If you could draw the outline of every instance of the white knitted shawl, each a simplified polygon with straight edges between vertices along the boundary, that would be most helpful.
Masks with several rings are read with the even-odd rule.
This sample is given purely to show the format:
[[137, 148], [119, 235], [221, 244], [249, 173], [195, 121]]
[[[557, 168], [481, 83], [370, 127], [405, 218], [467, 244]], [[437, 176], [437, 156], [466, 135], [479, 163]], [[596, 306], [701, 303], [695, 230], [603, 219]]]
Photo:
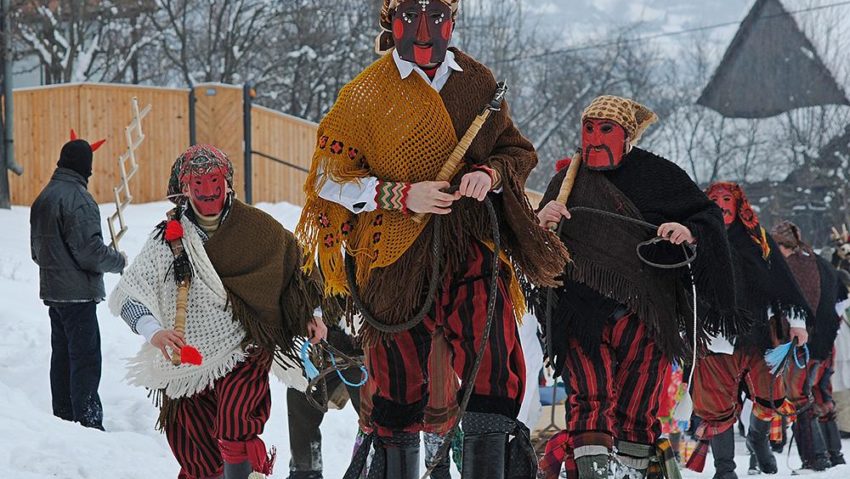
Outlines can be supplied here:
[[[167, 396], [174, 399], [193, 395], [213, 386], [215, 381], [230, 372], [246, 355], [240, 345], [246, 334], [242, 326], [233, 319], [232, 311], [227, 303], [227, 293], [208, 257], [196, 226], [184, 216], [181, 221], [184, 232], [183, 244], [193, 267], [193, 276], [189, 291], [185, 335], [186, 343], [198, 349], [204, 358], [200, 366], [186, 364], [175, 366], [165, 359], [161, 351], [146, 342], [139, 353], [128, 361], [127, 381], [131, 384], [153, 389], [164, 389]], [[177, 287], [171, 267], [174, 257], [168, 244], [152, 235], [132, 264], [124, 273], [108, 300], [112, 314], [119, 315], [123, 304], [130, 299], [146, 306], [164, 329], [173, 329], [176, 310]]]

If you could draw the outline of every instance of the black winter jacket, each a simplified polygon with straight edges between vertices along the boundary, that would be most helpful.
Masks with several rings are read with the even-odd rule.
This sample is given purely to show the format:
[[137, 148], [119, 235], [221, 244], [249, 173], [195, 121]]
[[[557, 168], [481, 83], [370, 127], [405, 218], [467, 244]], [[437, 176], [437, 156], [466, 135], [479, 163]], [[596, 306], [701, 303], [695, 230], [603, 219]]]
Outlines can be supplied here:
[[87, 180], [77, 172], [66, 168], [57, 168], [48, 184], [37, 197], [31, 208], [30, 222], [31, 230], [31, 254], [40, 271], [40, 298], [46, 302], [71, 302], [91, 300], [99, 301], [105, 298], [103, 272], [118, 273], [123, 271], [126, 262], [120, 253], [104, 244], [99, 209], [91, 194], [87, 191]]

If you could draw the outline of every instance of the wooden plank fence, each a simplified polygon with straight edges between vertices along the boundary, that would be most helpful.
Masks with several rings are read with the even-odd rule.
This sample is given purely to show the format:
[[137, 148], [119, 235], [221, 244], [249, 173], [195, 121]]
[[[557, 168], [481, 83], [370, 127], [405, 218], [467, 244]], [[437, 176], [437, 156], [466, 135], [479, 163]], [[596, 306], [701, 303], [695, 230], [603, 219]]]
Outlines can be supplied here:
[[[133, 201], [139, 203], [164, 200], [167, 182], [173, 162], [190, 144], [189, 89], [89, 83], [15, 89], [15, 158], [25, 169], [23, 176], [9, 175], [12, 205], [30, 205], [52, 175], [62, 146], [69, 139], [69, 129], [74, 128], [80, 137], [90, 141], [106, 138], [107, 142], [94, 155], [93, 174], [88, 188], [99, 203], [114, 202], [113, 188], [120, 182], [116, 158], [126, 149], [123, 128], [131, 119], [131, 98], [138, 97], [140, 109], [150, 104], [152, 108], [142, 125], [146, 138], [137, 153], [140, 168], [130, 185]], [[286, 202], [303, 205], [303, 184], [307, 175], [301, 170], [309, 168], [316, 139], [317, 124], [256, 105], [252, 107], [253, 202]], [[203, 84], [195, 86], [196, 142], [214, 144], [227, 154], [234, 163], [235, 173], [234, 184], [238, 196], [244, 198], [243, 106], [242, 87], [222, 84]], [[530, 201], [536, 207], [540, 194], [528, 191]], [[267, 155], [295, 166], [288, 166], [269, 159]]]

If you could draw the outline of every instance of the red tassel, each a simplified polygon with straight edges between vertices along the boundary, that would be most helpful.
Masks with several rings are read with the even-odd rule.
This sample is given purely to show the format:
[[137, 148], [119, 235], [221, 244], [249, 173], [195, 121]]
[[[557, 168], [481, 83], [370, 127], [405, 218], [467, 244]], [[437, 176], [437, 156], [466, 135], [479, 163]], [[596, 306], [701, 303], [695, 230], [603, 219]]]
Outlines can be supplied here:
[[182, 226], [180, 222], [176, 220], [169, 220], [167, 223], [164, 235], [166, 241], [173, 241], [179, 239], [183, 237], [184, 233]]
[[563, 169], [569, 167], [569, 166], [571, 162], [571, 158], [565, 158], [556, 162], [556, 172], [560, 172]]
[[203, 359], [201, 354], [194, 346], [186, 345], [181, 348], [181, 364], [190, 364], [198, 366], [202, 364]]
[[709, 442], [704, 440], [698, 443], [698, 445], [686, 464], [686, 468], [693, 471], [701, 473], [704, 469], [706, 463], [709, 446]]

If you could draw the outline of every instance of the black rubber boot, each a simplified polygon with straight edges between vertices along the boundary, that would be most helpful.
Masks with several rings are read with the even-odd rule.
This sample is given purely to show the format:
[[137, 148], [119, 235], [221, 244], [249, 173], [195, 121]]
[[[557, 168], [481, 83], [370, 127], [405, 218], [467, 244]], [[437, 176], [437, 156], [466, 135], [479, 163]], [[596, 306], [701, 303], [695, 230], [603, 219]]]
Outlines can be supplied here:
[[245, 461], [241, 463], [235, 464], [224, 462], [224, 479], [248, 479], [249, 475], [253, 472], [252, 467], [249, 461]]
[[746, 442], [748, 450], [755, 456], [759, 470], [766, 474], [776, 474], [778, 470], [776, 460], [773, 454], [769, 438], [770, 422], [762, 420], [751, 414], [750, 421]]
[[846, 462], [841, 451], [841, 438], [837, 423], [834, 418], [820, 424], [821, 430], [825, 439], [827, 451], [829, 456], [830, 462], [832, 466], [846, 464]]
[[503, 415], [474, 412], [467, 412], [464, 417], [462, 426], [464, 433], [462, 466], [461, 471], [462, 479], [476, 479], [480, 478], [499, 479], [505, 479], [507, 460], [508, 433], [514, 428], [515, 421]]
[[290, 479], [322, 479], [322, 438], [320, 428], [324, 414], [309, 404], [304, 393], [292, 388], [287, 388], [288, 423], [290, 442], [290, 450], [291, 458], [289, 463]]
[[419, 434], [406, 433], [390, 438], [382, 438], [375, 441], [375, 452], [368, 473], [368, 479], [419, 479], [419, 467], [420, 457]]
[[736, 466], [735, 459], [735, 435], [734, 428], [730, 428], [722, 433], [715, 436], [710, 439], [711, 451], [714, 458], [715, 472], [714, 479], [736, 479], [737, 475], [735, 471]]
[[821, 471], [825, 470], [831, 466], [826, 449], [826, 445], [819, 427], [811, 409], [798, 415], [797, 420], [793, 426], [799, 455], [802, 460], [802, 469], [807, 469], [817, 471]]

